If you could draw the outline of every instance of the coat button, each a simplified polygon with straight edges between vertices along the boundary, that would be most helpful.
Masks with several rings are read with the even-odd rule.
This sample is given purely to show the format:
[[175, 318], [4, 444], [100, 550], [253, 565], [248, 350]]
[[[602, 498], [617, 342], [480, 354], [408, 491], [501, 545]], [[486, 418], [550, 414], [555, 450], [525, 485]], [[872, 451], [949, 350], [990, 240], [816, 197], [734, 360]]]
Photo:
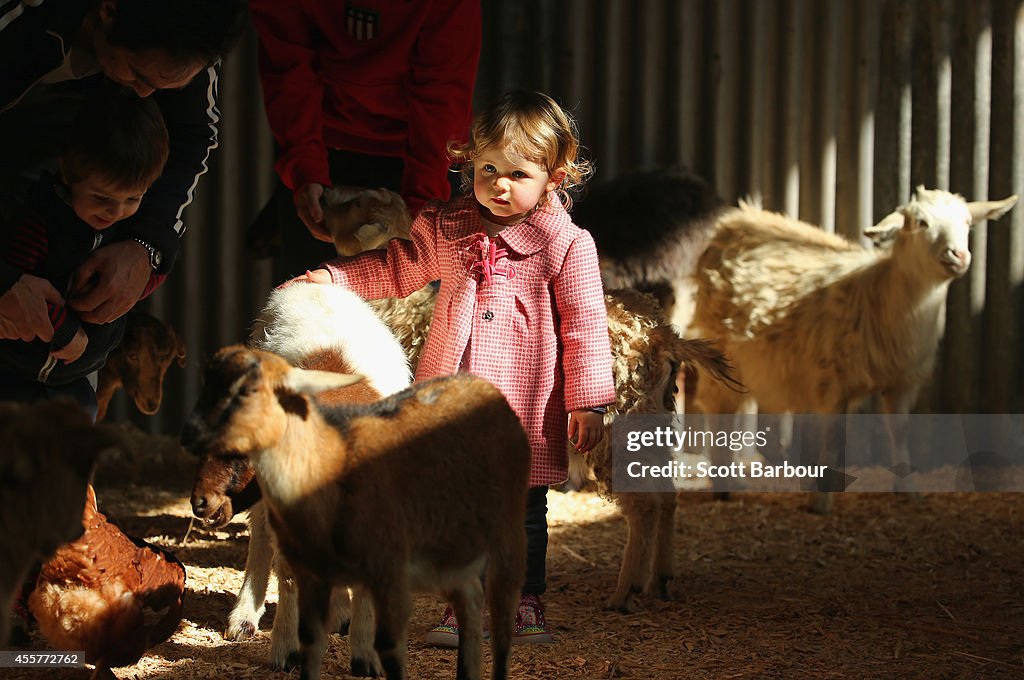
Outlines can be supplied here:
[[491, 321], [494, 317], [494, 313], [490, 310], [486, 310], [482, 315], [483, 320], [487, 321]]

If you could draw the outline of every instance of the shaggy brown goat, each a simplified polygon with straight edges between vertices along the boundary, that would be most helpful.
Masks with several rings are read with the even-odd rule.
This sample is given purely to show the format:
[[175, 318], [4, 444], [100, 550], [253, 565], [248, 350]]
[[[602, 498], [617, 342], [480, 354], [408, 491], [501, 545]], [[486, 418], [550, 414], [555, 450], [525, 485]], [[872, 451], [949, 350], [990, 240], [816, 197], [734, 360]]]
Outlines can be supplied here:
[[[662, 596], [669, 597], [674, 573], [672, 543], [676, 497], [674, 493], [612, 493], [611, 424], [617, 414], [669, 414], [675, 410], [675, 389], [689, 387], [689, 382], [682, 386], [683, 369], [698, 375], [704, 380], [725, 384], [728, 391], [742, 388], [732, 377], [731, 367], [714, 345], [703, 340], [683, 340], [668, 322], [653, 296], [631, 289], [607, 290], [605, 298], [617, 399], [605, 419], [606, 437], [584, 460], [570, 447], [570, 472], [595, 479], [601, 491], [618, 504], [627, 521], [629, 535], [616, 590], [607, 603], [610, 608], [629, 611], [634, 607], [633, 596], [650, 580]], [[423, 335], [430, 324], [435, 295], [432, 289], [425, 288], [403, 299], [390, 299], [370, 302], [378, 314], [388, 323], [415, 364], [423, 345]]]

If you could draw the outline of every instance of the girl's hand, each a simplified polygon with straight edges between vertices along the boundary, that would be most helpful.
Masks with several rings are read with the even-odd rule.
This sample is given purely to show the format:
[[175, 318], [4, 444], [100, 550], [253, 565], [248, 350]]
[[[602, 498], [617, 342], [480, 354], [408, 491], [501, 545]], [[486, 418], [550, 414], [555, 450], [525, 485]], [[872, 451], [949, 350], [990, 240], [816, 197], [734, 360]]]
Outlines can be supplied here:
[[330, 272], [325, 269], [317, 269], [311, 271], [307, 270], [305, 274], [284, 282], [278, 288], [284, 288], [292, 284], [300, 281], [321, 284], [332, 284], [333, 282]]
[[52, 356], [69, 364], [81, 357], [87, 346], [88, 342], [88, 338], [83, 329], [79, 328], [70, 342], [59, 350], [50, 353]]
[[577, 450], [584, 453], [589, 451], [601, 441], [604, 435], [603, 415], [586, 409], [570, 411], [568, 429], [568, 435]]

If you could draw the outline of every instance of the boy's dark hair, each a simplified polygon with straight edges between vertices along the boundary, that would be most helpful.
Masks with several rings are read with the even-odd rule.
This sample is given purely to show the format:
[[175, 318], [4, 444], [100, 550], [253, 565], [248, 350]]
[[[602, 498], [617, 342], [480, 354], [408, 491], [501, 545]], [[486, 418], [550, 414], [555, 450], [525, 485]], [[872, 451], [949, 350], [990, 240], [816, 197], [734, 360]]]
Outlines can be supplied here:
[[177, 61], [188, 64], [199, 62], [210, 64], [227, 53], [244, 28], [247, 15], [245, 0], [117, 0], [111, 28], [107, 38], [111, 44], [136, 52], [156, 49], [164, 51]]
[[72, 125], [69, 137], [61, 157], [62, 174], [66, 183], [81, 181], [97, 174], [106, 182], [124, 189], [146, 189], [159, 177], [163, 170], [169, 151], [168, 132], [159, 108], [153, 99], [140, 97], [123, 87], [102, 87], [83, 102]]

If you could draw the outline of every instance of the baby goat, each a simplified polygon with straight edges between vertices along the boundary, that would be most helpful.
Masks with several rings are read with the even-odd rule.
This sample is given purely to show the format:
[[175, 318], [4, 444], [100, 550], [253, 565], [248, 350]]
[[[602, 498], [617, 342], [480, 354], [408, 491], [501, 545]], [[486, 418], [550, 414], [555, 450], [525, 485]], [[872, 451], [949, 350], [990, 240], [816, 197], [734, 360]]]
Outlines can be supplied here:
[[350, 384], [359, 377], [295, 368], [280, 356], [235, 345], [220, 350], [206, 366], [204, 388], [182, 432], [183, 445], [200, 454], [207, 452], [250, 456], [261, 487], [269, 521], [298, 585], [302, 678], [318, 679], [325, 646], [325, 623], [331, 586], [362, 585], [372, 598], [376, 617], [375, 646], [388, 679], [404, 678], [407, 621], [411, 610], [410, 590], [437, 589], [449, 597], [462, 624], [457, 677], [478, 680], [482, 670], [481, 572], [486, 570], [493, 656], [492, 678], [506, 678], [514, 614], [525, 568], [524, 512], [530, 453], [524, 428], [500, 392], [486, 381], [467, 375], [428, 380], [370, 406], [323, 406], [308, 395]]
[[104, 420], [112, 397], [118, 388], [123, 387], [140, 411], [148, 416], [154, 414], [161, 405], [163, 379], [171, 363], [176, 360], [181, 367], [185, 365], [186, 347], [171, 326], [148, 314], [132, 311], [126, 317], [126, 325], [122, 341], [110, 354], [104, 367], [100, 369], [98, 376], [97, 394], [98, 408], [97, 421]]
[[401, 196], [394, 192], [383, 188], [375, 190], [352, 187], [333, 187], [325, 191], [322, 202], [324, 207], [324, 222], [339, 254], [350, 256], [369, 250], [386, 247], [388, 241], [393, 238], [410, 239], [411, 217]]
[[[318, 401], [331, 404], [371, 403], [409, 387], [411, 378], [402, 347], [364, 301], [350, 291], [340, 287], [298, 283], [272, 291], [254, 325], [250, 339], [251, 346], [278, 354], [297, 367], [363, 375], [364, 381], [317, 395]], [[298, 606], [294, 583], [288, 575], [285, 559], [277, 559], [264, 507], [250, 460], [246, 457], [207, 455], [201, 458], [192, 493], [193, 512], [213, 527], [226, 524], [235, 513], [249, 509], [250, 539], [244, 582], [229, 616], [225, 638], [239, 640], [255, 635], [263, 610], [272, 562], [281, 588], [271, 636], [270, 666], [285, 671], [298, 662]], [[361, 593], [353, 593], [351, 626], [349, 630], [351, 674], [365, 676], [382, 672], [372, 646], [372, 618], [367, 607], [360, 606]], [[347, 591], [340, 587], [332, 597], [332, 628], [338, 628], [349, 615]]]

